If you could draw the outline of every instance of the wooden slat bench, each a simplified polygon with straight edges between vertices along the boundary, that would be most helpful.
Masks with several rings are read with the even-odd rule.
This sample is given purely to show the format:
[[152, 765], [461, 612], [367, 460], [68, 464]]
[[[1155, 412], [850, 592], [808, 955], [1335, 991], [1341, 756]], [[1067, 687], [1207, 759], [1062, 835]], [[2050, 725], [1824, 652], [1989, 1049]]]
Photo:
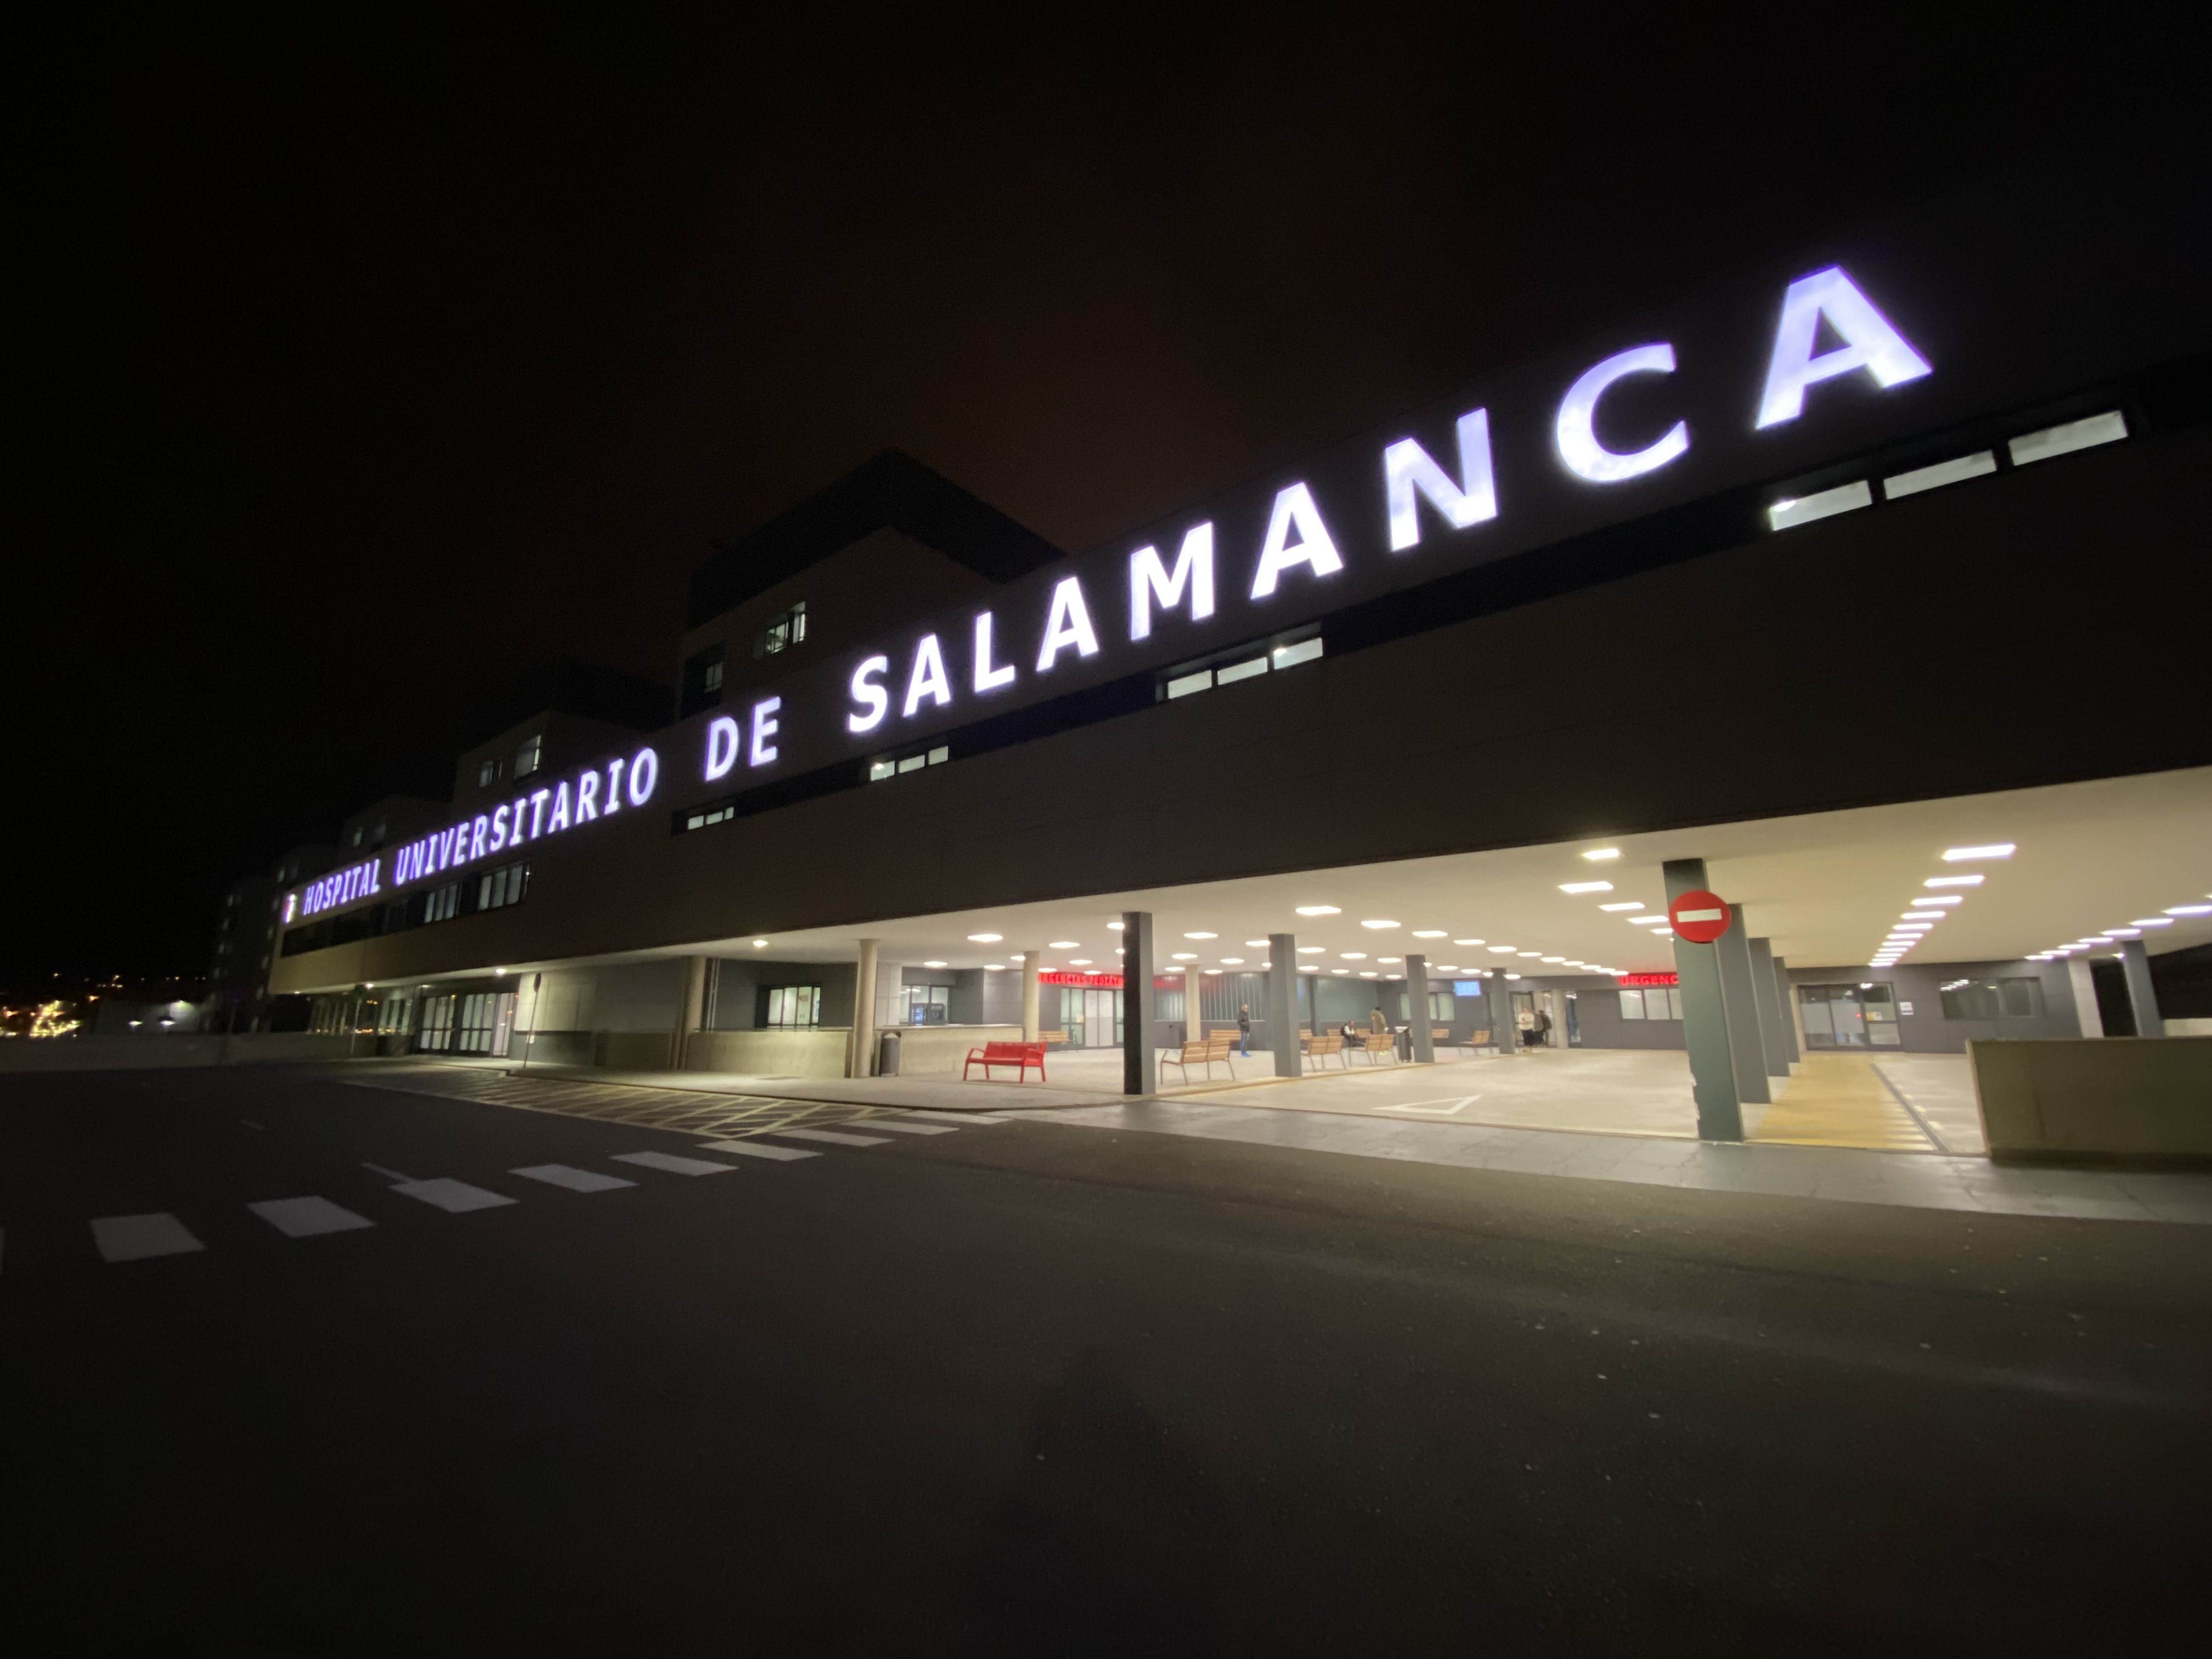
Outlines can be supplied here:
[[1340, 1034], [1326, 1033], [1307, 1036], [1304, 1041], [1304, 1054], [1309, 1061], [1322, 1061], [1331, 1055], [1339, 1057], [1340, 1067], [1348, 1065], [1343, 1055], [1344, 1041]]
[[1378, 1063], [1376, 1056], [1387, 1054], [1395, 1061], [1396, 1056], [1395, 1036], [1394, 1033], [1369, 1031], [1359, 1033], [1359, 1051], [1365, 1054], [1370, 1066]]
[[967, 1081], [970, 1068], [979, 1064], [984, 1067], [988, 1081], [994, 1066], [1014, 1065], [1018, 1067], [1018, 1081], [1025, 1081], [1027, 1067], [1033, 1063], [1038, 1070], [1041, 1080], [1048, 1080], [1045, 1069], [1045, 1044], [1041, 1042], [991, 1042], [969, 1052], [962, 1077]]

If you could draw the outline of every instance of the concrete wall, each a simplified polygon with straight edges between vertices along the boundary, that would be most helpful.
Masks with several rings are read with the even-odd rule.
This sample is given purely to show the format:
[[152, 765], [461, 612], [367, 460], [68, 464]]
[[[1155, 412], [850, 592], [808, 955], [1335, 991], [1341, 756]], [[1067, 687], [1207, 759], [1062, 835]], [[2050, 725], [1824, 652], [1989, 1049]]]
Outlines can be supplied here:
[[1968, 1049], [1977, 1095], [1991, 1158], [1998, 1160], [2212, 1163], [2212, 1037], [2189, 1036], [2154, 1039], [2108, 1038], [2066, 1041], [1978, 1041]]
[[738, 1073], [757, 1077], [835, 1078], [843, 1077], [849, 1028], [808, 1030], [744, 1030], [696, 1033], [686, 1045], [684, 1070]]
[[967, 1053], [988, 1042], [1020, 1041], [1023, 1030], [1018, 1020], [1010, 1024], [901, 1028], [901, 1075], [959, 1074]]
[[765, 986], [816, 984], [821, 988], [819, 1025], [849, 1029], [854, 1022], [856, 964], [764, 961], [749, 957], [723, 957], [715, 962], [711, 1029], [725, 1033], [760, 1030], [760, 991]]

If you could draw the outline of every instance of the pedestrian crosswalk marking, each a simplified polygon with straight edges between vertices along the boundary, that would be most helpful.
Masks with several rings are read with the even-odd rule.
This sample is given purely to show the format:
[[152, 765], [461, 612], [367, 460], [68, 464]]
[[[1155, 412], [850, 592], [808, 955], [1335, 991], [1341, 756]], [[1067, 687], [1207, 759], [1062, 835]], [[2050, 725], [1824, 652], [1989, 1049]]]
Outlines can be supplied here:
[[867, 1119], [869, 1127], [892, 1131], [908, 1134], [930, 1136], [957, 1133], [953, 1126], [937, 1124], [907, 1122], [890, 1118]]
[[714, 1161], [686, 1158], [659, 1152], [648, 1151], [614, 1156], [617, 1160], [685, 1176], [705, 1176], [734, 1170], [737, 1166]]
[[586, 1193], [635, 1188], [636, 1182], [604, 1173], [582, 1170], [560, 1164], [520, 1167], [511, 1170], [510, 1174], [575, 1191]]
[[739, 1139], [702, 1142], [704, 1149], [779, 1161], [793, 1161], [820, 1157], [820, 1153], [809, 1150], [770, 1145], [761, 1141]]
[[155, 1213], [97, 1218], [90, 1222], [95, 1245], [104, 1261], [116, 1262], [204, 1250], [205, 1247], [173, 1213]]
[[772, 1132], [781, 1137], [790, 1139], [801, 1139], [846, 1146], [867, 1146], [890, 1144], [887, 1137], [862, 1135], [830, 1130], [802, 1128], [784, 1128]]
[[429, 1180], [406, 1182], [395, 1186], [392, 1190], [454, 1213], [515, 1204], [514, 1199], [450, 1178], [437, 1178]]
[[249, 1210], [289, 1237], [295, 1238], [371, 1227], [376, 1224], [319, 1195], [248, 1203]]

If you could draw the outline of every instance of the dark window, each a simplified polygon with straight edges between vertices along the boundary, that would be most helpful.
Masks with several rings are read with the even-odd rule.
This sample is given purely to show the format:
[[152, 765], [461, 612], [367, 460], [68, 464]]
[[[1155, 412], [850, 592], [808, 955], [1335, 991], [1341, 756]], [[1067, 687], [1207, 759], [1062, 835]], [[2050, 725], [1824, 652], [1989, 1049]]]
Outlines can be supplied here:
[[805, 603], [799, 602], [771, 618], [754, 639], [753, 654], [757, 659], [774, 655], [802, 642], [806, 636], [807, 618]]
[[480, 878], [476, 908], [479, 911], [519, 903], [526, 895], [530, 869], [526, 861], [517, 861], [487, 872]]
[[703, 649], [690, 657], [684, 665], [679, 718], [684, 718], [720, 702], [725, 666], [725, 647], [719, 644]]
[[489, 787], [499, 780], [502, 773], [502, 763], [495, 758], [482, 761], [478, 769], [478, 787]]
[[821, 987], [814, 984], [761, 988], [760, 1024], [769, 1029], [811, 1029], [818, 1024]]
[[2017, 977], [1995, 981], [1955, 981], [1941, 987], [1942, 1006], [1946, 1019], [1994, 1022], [2002, 1019], [2039, 1019], [2042, 1012], [2041, 983], [2033, 977]]

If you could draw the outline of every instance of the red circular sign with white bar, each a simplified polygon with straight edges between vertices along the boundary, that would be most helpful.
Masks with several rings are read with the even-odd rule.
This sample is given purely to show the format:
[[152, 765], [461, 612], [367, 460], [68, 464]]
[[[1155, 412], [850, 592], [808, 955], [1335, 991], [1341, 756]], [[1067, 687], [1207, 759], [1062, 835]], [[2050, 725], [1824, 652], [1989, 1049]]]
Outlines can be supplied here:
[[1668, 914], [1671, 926], [1679, 937], [1699, 944], [1711, 944], [1726, 932], [1732, 916], [1729, 905], [1714, 892], [1697, 889], [1680, 895], [1670, 902]]

